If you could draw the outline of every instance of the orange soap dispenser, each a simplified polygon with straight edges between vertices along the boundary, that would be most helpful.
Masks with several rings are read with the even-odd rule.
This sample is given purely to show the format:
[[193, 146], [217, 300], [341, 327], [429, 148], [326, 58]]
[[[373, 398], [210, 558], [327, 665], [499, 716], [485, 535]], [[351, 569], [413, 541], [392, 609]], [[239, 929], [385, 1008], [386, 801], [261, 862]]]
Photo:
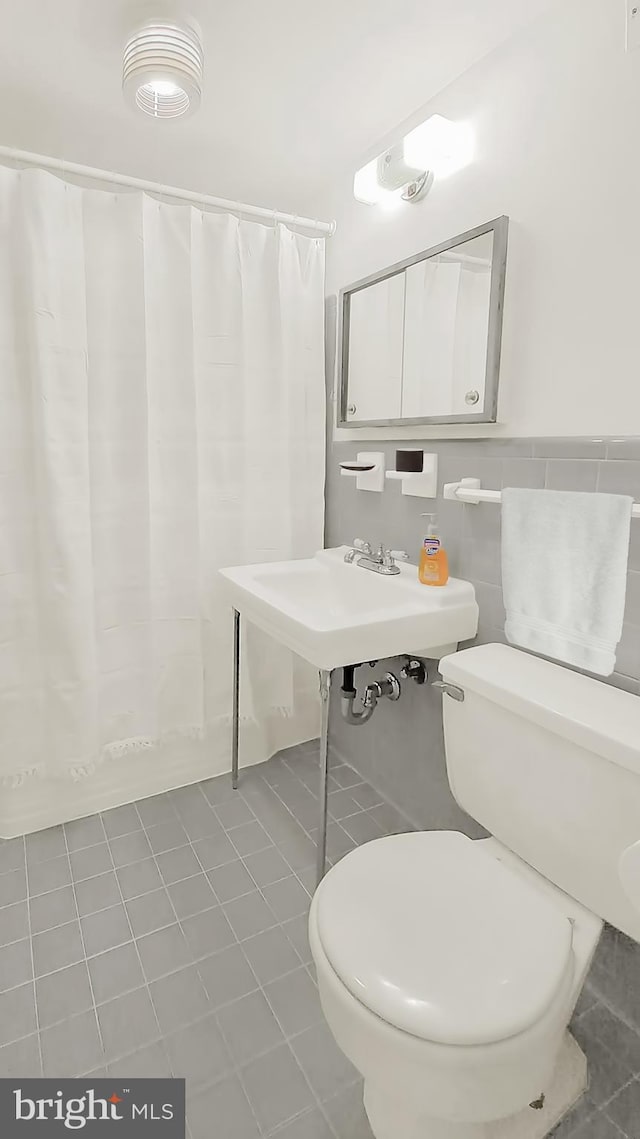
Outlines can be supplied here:
[[437, 586], [442, 586], [446, 584], [449, 578], [448, 557], [440, 539], [436, 514], [431, 514], [421, 515], [428, 520], [420, 553], [418, 572], [419, 581], [424, 585]]

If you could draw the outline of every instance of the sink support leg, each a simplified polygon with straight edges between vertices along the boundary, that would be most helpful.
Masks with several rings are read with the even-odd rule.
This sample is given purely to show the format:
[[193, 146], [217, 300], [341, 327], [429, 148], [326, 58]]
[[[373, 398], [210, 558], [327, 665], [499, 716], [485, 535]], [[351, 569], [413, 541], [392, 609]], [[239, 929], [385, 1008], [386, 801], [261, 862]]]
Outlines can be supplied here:
[[234, 609], [233, 614], [234, 627], [233, 632], [233, 679], [232, 702], [232, 786], [234, 790], [238, 788], [239, 744], [239, 697], [240, 675], [240, 612]]
[[326, 865], [328, 790], [329, 753], [328, 745], [330, 692], [332, 675], [331, 671], [321, 670], [319, 674], [320, 682], [321, 710], [320, 765], [320, 820], [317, 841], [317, 884], [319, 885], [325, 873]]

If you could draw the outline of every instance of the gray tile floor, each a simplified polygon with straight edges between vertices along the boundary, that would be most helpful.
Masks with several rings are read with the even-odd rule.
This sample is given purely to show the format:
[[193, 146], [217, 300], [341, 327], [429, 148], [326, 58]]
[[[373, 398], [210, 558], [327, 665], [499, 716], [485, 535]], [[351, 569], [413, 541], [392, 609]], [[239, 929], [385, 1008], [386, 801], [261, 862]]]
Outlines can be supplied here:
[[[276, 1134], [286, 1139], [370, 1139], [359, 1077], [337, 1048], [322, 1020], [306, 929], [314, 872], [318, 772], [315, 746], [303, 745], [243, 773], [237, 794], [225, 776], [0, 845], [0, 1075], [185, 1076], [190, 1139], [209, 1139], [213, 1119], [221, 1139], [255, 1139]], [[557, 1132], [558, 1139], [640, 1139], [640, 1038], [585, 991], [575, 1021], [575, 1031], [591, 1062], [591, 1086], [588, 1096]], [[336, 765], [330, 779], [329, 855], [333, 862], [362, 841], [407, 828], [404, 819], [347, 765]]]
[[587, 985], [580, 999], [572, 1024], [572, 1031], [586, 1054], [589, 1066], [589, 1091], [554, 1132], [555, 1139], [640, 1139], [640, 1035], [616, 1015], [592, 993]]
[[[215, 1118], [221, 1139], [245, 1139], [277, 1133], [288, 1139], [357, 1139], [368, 1135], [357, 1074], [339, 1052], [322, 1020], [305, 927], [314, 879], [317, 772], [316, 748], [306, 744], [242, 774], [240, 792], [234, 793], [226, 776], [0, 844], [0, 1075], [95, 1076], [179, 1075], [187, 1078], [188, 1120], [191, 1139], [208, 1139]], [[334, 860], [365, 839], [403, 827], [402, 818], [347, 766], [336, 766], [331, 778], [329, 853]]]

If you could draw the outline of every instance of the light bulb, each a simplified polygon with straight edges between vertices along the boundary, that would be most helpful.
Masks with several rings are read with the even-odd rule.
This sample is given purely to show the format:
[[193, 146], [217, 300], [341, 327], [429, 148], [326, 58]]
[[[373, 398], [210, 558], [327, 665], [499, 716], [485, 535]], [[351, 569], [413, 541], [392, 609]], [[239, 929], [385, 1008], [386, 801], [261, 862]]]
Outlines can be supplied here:
[[378, 179], [378, 159], [376, 158], [357, 171], [354, 177], [353, 193], [356, 199], [366, 204], [383, 204], [388, 207], [394, 203], [398, 195], [394, 192], [380, 186]]
[[161, 80], [154, 80], [144, 85], [151, 93], [160, 96], [171, 96], [177, 94], [180, 89], [178, 88], [177, 84], [171, 81]]
[[464, 167], [471, 161], [473, 154], [473, 135], [467, 124], [454, 122], [440, 115], [434, 115], [408, 133], [404, 140], [404, 159], [410, 165], [433, 171], [436, 177], [445, 177]]

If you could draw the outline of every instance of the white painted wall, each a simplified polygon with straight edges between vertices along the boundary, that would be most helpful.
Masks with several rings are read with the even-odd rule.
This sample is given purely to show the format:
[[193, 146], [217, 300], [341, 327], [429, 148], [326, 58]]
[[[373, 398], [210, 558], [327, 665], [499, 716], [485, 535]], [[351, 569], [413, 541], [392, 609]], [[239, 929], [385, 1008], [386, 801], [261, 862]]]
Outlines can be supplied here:
[[[525, 30], [487, 56], [398, 128], [396, 138], [433, 112], [472, 123], [478, 148], [472, 166], [436, 184], [425, 201], [390, 213], [354, 202], [351, 186], [353, 169], [383, 148], [390, 138], [378, 139], [369, 154], [357, 155], [332, 196], [318, 204], [325, 216], [337, 216], [338, 232], [328, 243], [327, 292], [331, 293], [363, 276], [503, 213], [511, 218], [498, 426], [492, 427], [423, 428], [421, 437], [640, 434], [640, 50], [625, 55], [625, 0], [561, 0]], [[416, 438], [414, 429], [366, 429], [366, 438]], [[363, 439], [363, 430], [336, 430], [336, 439]]]

